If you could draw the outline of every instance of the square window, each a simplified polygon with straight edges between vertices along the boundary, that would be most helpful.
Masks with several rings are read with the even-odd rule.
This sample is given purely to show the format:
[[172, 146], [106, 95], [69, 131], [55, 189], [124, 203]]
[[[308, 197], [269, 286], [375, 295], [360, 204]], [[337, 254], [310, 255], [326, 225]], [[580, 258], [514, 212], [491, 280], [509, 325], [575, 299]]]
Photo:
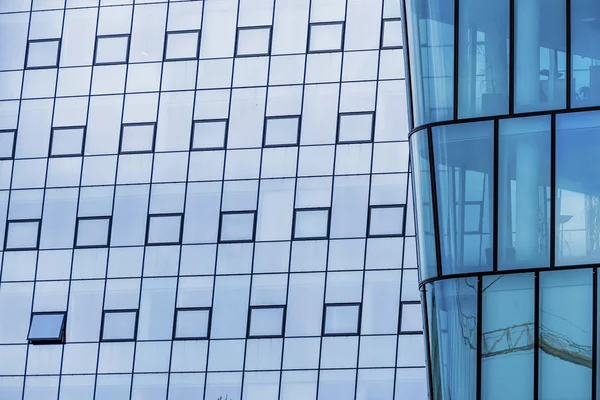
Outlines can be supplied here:
[[223, 149], [225, 148], [228, 125], [228, 119], [219, 119], [217, 120], [202, 120], [194, 121], [193, 126], [192, 139], [191, 150]]
[[271, 26], [256, 26], [254, 27], [244, 27], [238, 28], [236, 48], [236, 57], [247, 56], [265, 56], [270, 54], [271, 48]]
[[305, 209], [296, 209], [294, 215], [294, 239], [324, 239], [329, 236], [330, 214], [330, 208], [307, 208]]
[[338, 122], [337, 143], [358, 143], [371, 142], [373, 139], [375, 116], [374, 118], [374, 112], [359, 112], [355, 113], [339, 113]]
[[392, 236], [404, 236], [405, 205], [383, 205], [381, 206], [370, 206], [369, 211], [369, 237]]
[[0, 160], [9, 159], [14, 158], [14, 154], [16, 131], [14, 130], [0, 130]]
[[60, 46], [60, 39], [45, 39], [41, 40], [30, 40], [27, 45], [26, 66], [27, 69], [40, 68], [56, 68], [59, 62]]
[[401, 318], [400, 329], [401, 333], [415, 333], [423, 331], [422, 320], [421, 306], [419, 302], [403, 302], [401, 305]]
[[173, 338], [182, 340], [189, 339], [187, 340], [208, 339], [210, 330], [211, 309], [209, 308], [185, 308], [181, 309], [176, 309], [175, 326]]
[[34, 220], [17, 220], [7, 221], [5, 239], [5, 250], [34, 250], [38, 248], [39, 245], [40, 219]]
[[361, 307], [360, 303], [349, 303], [345, 304], [326, 304], [325, 307], [324, 316], [323, 335], [358, 335], [360, 331], [360, 319]]
[[105, 310], [103, 316], [101, 334], [101, 341], [131, 341], [135, 340], [136, 336], [138, 317], [138, 310]]
[[83, 154], [83, 149], [86, 127], [84, 126], [77, 127], [56, 127], [52, 129], [50, 151], [50, 156], [78, 156]]
[[182, 225], [183, 214], [156, 214], [148, 216], [148, 233], [146, 241], [146, 245], [156, 245], [179, 244], [181, 243], [182, 231]]
[[402, 48], [403, 43], [402, 32], [402, 26], [401, 19], [397, 18], [392, 19], [383, 19], [381, 38], [381, 48], [384, 49]]
[[154, 148], [156, 125], [155, 123], [135, 123], [131, 124], [123, 124], [122, 127], [121, 132], [120, 153], [141, 153], [152, 152]]
[[179, 31], [177, 32], [167, 32], [164, 59], [167, 60], [183, 60], [198, 59], [199, 49], [199, 43], [200, 31]]
[[79, 248], [100, 247], [107, 247], [109, 242], [109, 235], [112, 221], [111, 217], [80, 217], [77, 219], [76, 242], [75, 246]]
[[285, 318], [285, 306], [281, 305], [275, 306], [251, 306], [249, 316], [248, 332], [247, 336], [250, 338], [265, 338], [282, 337], [283, 333]]
[[96, 46], [94, 58], [94, 64], [98, 65], [122, 63], [127, 63], [128, 59], [130, 39], [130, 35], [109, 35], [105, 36], [98, 36], [96, 39]]
[[31, 318], [29, 331], [28, 334], [28, 341], [33, 344], [52, 343], [62, 343], [64, 338], [66, 314], [65, 312], [44, 312], [40, 313], [33, 313]]
[[310, 24], [309, 33], [309, 37], [308, 52], [321, 52], [340, 51], [343, 49], [344, 31], [344, 22], [314, 23]]
[[300, 116], [276, 116], [274, 117], [266, 117], [264, 137], [264, 141], [263, 146], [267, 147], [276, 146], [294, 146], [298, 145], [300, 133]]
[[256, 213], [255, 211], [235, 211], [231, 212], [221, 212], [220, 231], [219, 238], [221, 242], [250, 242], [254, 240]]

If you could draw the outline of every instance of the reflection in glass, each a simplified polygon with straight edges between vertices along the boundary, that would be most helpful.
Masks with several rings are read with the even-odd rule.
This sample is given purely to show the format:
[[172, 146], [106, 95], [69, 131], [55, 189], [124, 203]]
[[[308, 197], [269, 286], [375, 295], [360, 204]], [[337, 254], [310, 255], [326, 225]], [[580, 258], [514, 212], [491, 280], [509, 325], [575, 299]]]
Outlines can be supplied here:
[[437, 267], [435, 237], [435, 230], [433, 216], [432, 189], [431, 184], [429, 148], [427, 135], [427, 131], [423, 130], [415, 133], [411, 137], [411, 145], [413, 180], [413, 192], [415, 207], [415, 218], [417, 227], [419, 259], [419, 264], [422, 280], [437, 276]]
[[600, 52], [597, 44], [600, 39], [600, 31], [599, 27], [600, 9], [596, 0], [570, 0], [571, 10], [571, 48], [572, 54], [571, 75], [571, 107], [584, 107], [600, 105]]
[[564, 0], [545, 1], [541, 0], [515, 0], [514, 10], [515, 26], [515, 99], [515, 113], [565, 108], [566, 100], [566, 17], [566, 8]]
[[482, 0], [460, 0], [459, 5], [459, 30], [458, 111], [460, 119], [481, 116], [506, 114], [508, 110], [509, 34], [509, 0], [496, 1]]
[[431, 374], [434, 379], [431, 396], [434, 400], [451, 400], [455, 399], [476, 400], [477, 362], [477, 278], [461, 278], [433, 282], [427, 286], [427, 294], [428, 318], [430, 342]]
[[498, 196], [499, 200], [498, 221], [498, 269], [507, 269], [528, 268], [549, 266], [550, 208], [550, 116], [501, 120], [499, 130], [499, 147]]
[[410, 65], [413, 113], [415, 125], [452, 119], [454, 106], [453, 102], [454, 78], [454, 2], [449, 0], [411, 0], [405, 2], [408, 33], [408, 45], [412, 53]]
[[482, 400], [488, 400], [520, 399], [525, 400], [533, 398], [534, 364], [534, 352], [533, 348], [535, 335], [534, 320], [534, 274], [514, 274], [512, 275], [488, 276], [483, 277], [482, 296], [482, 337], [481, 341], [482, 349], [481, 372]]
[[572, 399], [591, 399], [592, 373], [592, 332], [593, 328], [592, 305], [592, 269], [545, 272], [540, 274], [539, 343], [539, 398], [547, 400]]
[[464, 273], [491, 270], [493, 264], [492, 211], [494, 164], [494, 150], [493, 125], [492, 121], [434, 127], [432, 132], [435, 164], [440, 236], [440, 249], [444, 274]]
[[600, 174], [598, 167], [598, 154], [597, 150], [600, 146], [600, 112], [588, 112], [584, 113], [556, 115], [556, 186], [555, 227], [556, 233], [555, 244], [556, 266], [587, 264], [600, 262], [600, 188], [598, 178]]

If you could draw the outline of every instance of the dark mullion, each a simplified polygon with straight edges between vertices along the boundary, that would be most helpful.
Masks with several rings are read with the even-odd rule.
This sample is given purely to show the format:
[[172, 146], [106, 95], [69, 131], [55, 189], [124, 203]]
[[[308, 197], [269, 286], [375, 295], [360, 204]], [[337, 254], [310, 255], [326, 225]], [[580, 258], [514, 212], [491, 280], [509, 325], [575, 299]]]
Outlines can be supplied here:
[[499, 119], [494, 119], [494, 128], [493, 171], [493, 215], [492, 225], [493, 229], [492, 238], [493, 238], [492, 247], [492, 270], [497, 273], [498, 269], [498, 263], [499, 259], [498, 257], [499, 231], [498, 227], [499, 223], [499, 168]]
[[515, 74], [515, 39], [514, 41], [515, 33], [515, 0], [510, 0], [509, 9], [509, 53], [509, 86], [508, 90], [509, 112], [509, 116], [514, 116], [514, 96]]
[[[552, 115], [551, 118], [550, 143], [550, 209], [549, 246], [549, 267], [551, 268], [555, 267], [556, 259], [555, 261], [556, 253], [555, 245], [556, 246], [556, 200], [557, 195], [556, 180], [556, 167], [555, 169], [556, 161], [556, 115]], [[544, 207], [546, 207], [546, 199], [544, 202]]]
[[477, 339], [476, 337], [477, 345], [477, 355], [476, 374], [477, 378], [476, 385], [476, 400], [482, 400], [482, 332], [482, 313], [483, 283], [483, 276], [478, 276], [477, 303]]
[[414, 129], [414, 112], [411, 79], [410, 56], [408, 34], [408, 27], [406, 16], [406, 11], [405, 0], [400, 0], [401, 4], [400, 10], [401, 12], [402, 25], [404, 62], [405, 78], [406, 95], [408, 109], [407, 112], [408, 120], [408, 124], [411, 129]]
[[540, 277], [539, 272], [535, 272], [534, 277], [534, 346], [534, 364], [533, 369], [534, 367], [533, 375], [534, 373], [533, 392], [533, 399], [536, 400], [538, 399], [539, 384], [539, 344], [540, 322], [540, 283], [539, 285]]
[[[427, 289], [425, 286], [421, 288], [421, 299], [422, 307], [424, 338], [426, 362], [427, 382], [429, 398], [432, 399], [434, 398], [433, 391], [433, 384], [432, 363], [431, 350], [430, 346], [431, 340], [429, 328], [429, 322], [427, 300]], [[399, 324], [401, 322], [399, 318]]]
[[432, 132], [430, 127], [427, 131], [428, 146], [429, 154], [430, 174], [432, 198], [432, 207], [434, 227], [434, 232], [436, 248], [437, 277], [442, 277], [442, 260], [440, 244], [439, 220], [437, 199], [436, 180], [434, 156]]
[[566, 9], [565, 13], [566, 23], [566, 69], [565, 73], [566, 81], [566, 110], [571, 109], [571, 95], [572, 63], [571, 35], [571, 0], [565, 0]]
[[598, 312], [598, 287], [597, 268], [592, 269], [593, 289], [593, 293], [592, 297], [593, 301], [592, 308], [593, 315], [592, 332], [592, 368], [591, 366], [592, 374], [592, 399], [597, 399], [597, 375], [598, 371], [597, 367], [598, 325], [598, 320], [597, 316]]
[[460, 0], [454, 0], [454, 44], [453, 53], [454, 57], [453, 64], [453, 120], [459, 120], [458, 113], [458, 90], [459, 84], [458, 82], [459, 76], [459, 20]]

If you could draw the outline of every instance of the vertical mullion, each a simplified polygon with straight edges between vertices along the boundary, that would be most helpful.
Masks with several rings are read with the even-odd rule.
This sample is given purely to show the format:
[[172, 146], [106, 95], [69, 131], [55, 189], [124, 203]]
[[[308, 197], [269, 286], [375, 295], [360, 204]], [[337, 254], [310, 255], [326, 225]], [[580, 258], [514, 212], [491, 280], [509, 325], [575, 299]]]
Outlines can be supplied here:
[[453, 119], [454, 121], [458, 120], [458, 89], [459, 85], [458, 80], [459, 75], [458, 70], [459, 72], [459, 20], [460, 0], [454, 0], [454, 43], [453, 54], [454, 58], [453, 63]]
[[540, 276], [539, 272], [535, 272], [534, 275], [534, 334], [534, 367], [533, 398], [534, 400], [538, 400], [539, 384], [539, 346], [540, 324]]
[[492, 226], [493, 231], [492, 238], [493, 236], [492, 247], [492, 268], [494, 272], [498, 272], [498, 264], [499, 260], [498, 256], [499, 234], [499, 180], [499, 120], [494, 118], [493, 137], [494, 142], [493, 155], [493, 213]]
[[[555, 267], [556, 261], [556, 211], [557, 213], [556, 206], [557, 191], [556, 182], [556, 114], [552, 114], [551, 117], [550, 144], [550, 208], [549, 250], [549, 259], [550, 267]], [[544, 201], [544, 207], [546, 207], [546, 201]]]
[[429, 155], [430, 175], [432, 198], [432, 206], [434, 226], [434, 232], [436, 247], [436, 254], [437, 276], [438, 278], [442, 276], [442, 260], [440, 244], [441, 242], [439, 228], [440, 228], [439, 221], [437, 198], [437, 190], [434, 154], [433, 143], [432, 129], [430, 126], [427, 130], [427, 135]]
[[598, 279], [597, 268], [593, 268], [592, 272], [593, 286], [593, 293], [592, 297], [593, 301], [592, 308], [593, 315], [592, 332], [592, 368], [591, 366], [592, 374], [592, 399], [597, 399], [597, 375], [598, 371], [597, 364], [598, 326]]
[[477, 295], [477, 318], [476, 322], [477, 326], [477, 336], [476, 341], [477, 345], [476, 378], [476, 400], [482, 400], [482, 333], [482, 316], [483, 284], [483, 280], [484, 276], [478, 276]]
[[565, 13], [566, 23], [566, 69], [565, 73], [566, 81], [566, 108], [567, 110], [571, 109], [571, 97], [572, 61], [571, 33], [571, 0], [565, 0], [566, 9]]
[[514, 107], [515, 67], [515, 39], [514, 41], [515, 33], [515, 1], [519, 0], [509, 0], [509, 20], [509, 65], [509, 86], [508, 90], [509, 102], [509, 115], [512, 116], [514, 115]]
[[[427, 286], [423, 285], [420, 289], [421, 289], [421, 296], [422, 308], [423, 322], [425, 351], [428, 394], [429, 394], [428, 398], [436, 400], [440, 399], [435, 399], [433, 381], [432, 362], [433, 358], [431, 355], [431, 341], [432, 339], [430, 334], [429, 325], [429, 317], [427, 299]], [[433, 283], [429, 285], [433, 286]]]
[[400, 0], [400, 4], [402, 27], [403, 41], [402, 45], [403, 49], [404, 57], [405, 85], [406, 101], [408, 108], [408, 124], [411, 131], [414, 127], [414, 113], [411, 78], [410, 58], [409, 49], [408, 26], [406, 16], [406, 7], [405, 2], [411, 0]]

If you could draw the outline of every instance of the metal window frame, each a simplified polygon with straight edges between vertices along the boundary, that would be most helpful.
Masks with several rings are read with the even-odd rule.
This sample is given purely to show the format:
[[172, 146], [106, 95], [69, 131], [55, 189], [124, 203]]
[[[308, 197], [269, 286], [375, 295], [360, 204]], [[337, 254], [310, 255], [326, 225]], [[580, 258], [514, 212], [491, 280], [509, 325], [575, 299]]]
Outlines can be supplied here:
[[[5, 251], [23, 251], [38, 250], [39, 248], [41, 232], [41, 226], [42, 218], [36, 218], [34, 219], [7, 219], [5, 228], [4, 247], [3, 245]], [[11, 224], [28, 223], [33, 223], [37, 223], [37, 230], [36, 245], [33, 247], [8, 247], [8, 242], [10, 227]]]
[[[31, 312], [29, 327], [28, 331], [27, 338], [28, 343], [33, 345], [48, 344], [63, 344], [65, 340], [65, 336], [67, 315], [67, 311], [46, 311], [42, 312]], [[31, 329], [33, 322], [34, 318], [39, 315], [62, 315], [62, 320], [61, 327], [56, 337], [38, 338], [31, 338]]]
[[[104, 248], [109, 247], [110, 243], [112, 228], [112, 216], [87, 216], [85, 217], [77, 217], [76, 219], [74, 240], [74, 248], [77, 249]], [[106, 244], [82, 245], [78, 244], [79, 238], [79, 226], [81, 221], [93, 221], [96, 220], [108, 220], [108, 225], [106, 235]]]
[[[361, 336], [362, 314], [362, 302], [349, 302], [345, 303], [341, 302], [333, 302], [331, 303], [325, 303], [323, 308], [322, 325], [321, 336], [326, 337], [353, 336]], [[356, 325], [356, 332], [348, 332], [340, 333], [336, 332], [334, 333], [330, 333], [326, 332], [327, 312], [329, 307], [333, 308], [350, 307], [358, 307], [358, 311]]]
[[[24, 63], [24, 70], [30, 70], [45, 69], [58, 68], [60, 63], [60, 57], [62, 45], [62, 38], [48, 38], [46, 39], [28, 39], [26, 47], [26, 53]], [[45, 65], [39, 66], [28, 66], [30, 55], [30, 48], [31, 44], [38, 43], [44, 43], [47, 42], [58, 42], [56, 59], [54, 64]]]
[[[358, 112], [342, 112], [338, 113], [336, 133], [336, 144], [349, 144], [372, 143], [374, 140], [376, 116], [375, 111], [360, 111]], [[341, 127], [342, 118], [346, 117], [359, 116], [363, 116], [365, 115], [371, 115], [371, 128], [369, 137], [366, 139], [346, 140], [340, 139]]]
[[[186, 61], [195, 60], [199, 60], [201, 37], [201, 29], [195, 29], [193, 30], [174, 30], [165, 32], [164, 46], [163, 55], [163, 62]], [[181, 35], [188, 34], [193, 34], [194, 32], [196, 35], [196, 43], [195, 56], [183, 57], [168, 58], [167, 54], [168, 52], [169, 36]]]
[[0, 161], [5, 160], [13, 160], [14, 158], [16, 146], [17, 138], [17, 129], [4, 129], [0, 130], [0, 135], [12, 133], [13, 137], [13, 142], [10, 151], [10, 156], [6, 157], [2, 156], [0, 156]]
[[[273, 27], [272, 25], [257, 25], [255, 26], [250, 26], [238, 27], [236, 31], [234, 53], [234, 57], [239, 58], [255, 57], [266, 56], [270, 56], [272, 49]], [[268, 39], [267, 51], [262, 53], [240, 53], [239, 48], [240, 36], [240, 32], [254, 30], [265, 30], [267, 29], [269, 30]]]
[[[157, 122], [138, 122], [136, 123], [122, 123], [120, 132], [118, 154], [147, 154], [155, 152], [155, 148], [157, 128]], [[151, 148], [147, 150], [123, 150], [123, 138], [127, 127], [135, 127], [138, 126], [151, 126], [153, 127]]]
[[[287, 312], [287, 305], [254, 305], [248, 307], [248, 317], [246, 337], [248, 339], [268, 339], [283, 338], [285, 329]], [[268, 309], [282, 309], [282, 314], [280, 332], [276, 334], [256, 335], [251, 334], [252, 320], [252, 315], [254, 310], [265, 310]]]
[[[191, 128], [190, 151], [198, 151], [221, 150], [225, 150], [227, 142], [228, 137], [229, 125], [229, 118], [224, 118], [222, 119], [196, 119], [192, 120]], [[197, 132], [196, 124], [202, 124], [204, 123], [225, 123], [223, 138], [223, 142], [222, 146], [202, 147], [194, 147], [194, 142], [195, 136]]]
[[[218, 233], [217, 238], [217, 243], [251, 243], [255, 241], [256, 234], [257, 216], [257, 210], [239, 210], [237, 211], [222, 211], [220, 212]], [[222, 232], [224, 216], [231, 215], [240, 215], [243, 214], [253, 214], [253, 222], [252, 233], [251, 238], [245, 239], [222, 239]]]
[[[306, 54], [313, 54], [342, 52], [344, 52], [345, 42], [345, 37], [346, 21], [329, 21], [327, 22], [313, 22], [309, 23], [307, 45]], [[326, 26], [330, 26], [333, 25], [341, 25], [340, 44], [338, 48], [326, 49], [311, 50], [311, 43], [312, 31], [313, 27]]]
[[[370, 238], [395, 237], [404, 237], [405, 233], [407, 213], [407, 209], [406, 204], [387, 204], [383, 205], [371, 205], [368, 207], [367, 224], [367, 237]], [[373, 210], [377, 210], [378, 209], [401, 209], [402, 215], [403, 217], [399, 233], [371, 234], [371, 219]]]
[[[182, 242], [184, 223], [184, 213], [149, 213], [147, 217], [147, 226], [145, 238], [145, 246], [161, 246], [176, 245], [180, 245]], [[179, 217], [180, 225], [178, 235], [178, 240], [174, 241], [160, 242], [150, 242], [150, 234], [151, 220], [154, 218], [158, 219], [161, 218], [171, 218], [174, 217]]]
[[[93, 60], [93, 65], [97, 66], [116, 65], [128, 64], [129, 62], [130, 51], [131, 41], [131, 34], [108, 34], [106, 35], [97, 35], [95, 39], [94, 51]], [[121, 61], [98, 61], [97, 58], [99, 45], [99, 41], [103, 39], [114, 39], [117, 38], [126, 38], [127, 40], [126, 51], [125, 56], [125, 60]]]
[[[51, 158], [70, 157], [83, 156], [86, 138], [87, 130], [87, 125], [76, 125], [74, 126], [68, 126], [52, 127], [50, 135], [50, 144], [48, 150], [48, 157]], [[69, 130], [74, 130], [77, 129], [81, 129], [82, 136], [81, 141], [80, 151], [77, 153], [53, 154], [54, 139], [56, 131]]]
[[[262, 148], [294, 147], [299, 145], [300, 141], [302, 114], [294, 114], [292, 115], [285, 115], [269, 116], [265, 116], [264, 120], [263, 129], [263, 133]], [[270, 144], [268, 142], [268, 121], [275, 120], [283, 120], [285, 119], [289, 120], [294, 119], [297, 121], [297, 130], [295, 140], [294, 142]]]
[[[139, 309], [104, 309], [102, 312], [102, 317], [100, 329], [100, 342], [135, 342], [137, 339], [137, 335], [139, 319]], [[134, 313], [135, 315], [134, 327], [133, 336], [130, 338], [118, 338], [110, 339], [104, 338], [104, 334], [105, 322], [106, 314], [116, 314], [119, 313]]]
[[[329, 239], [330, 235], [331, 227], [331, 207], [307, 207], [305, 208], [295, 208], [294, 210], [292, 222], [292, 240], [296, 241], [317, 240]], [[297, 216], [298, 212], [319, 212], [322, 211], [327, 211], [327, 224], [326, 231], [325, 235], [321, 236], [304, 236], [296, 237], [296, 228]]]
[[399, 22], [402, 26], [402, 19], [398, 17], [395, 17], [391, 18], [383, 18], [382, 21], [381, 25], [380, 44], [380, 50], [384, 50], [403, 49], [403, 45], [394, 45], [388, 46], [384, 45], [385, 33], [385, 29], [386, 23], [391, 22]]
[[[176, 341], [189, 340], [205, 340], [210, 338], [211, 327], [212, 319], [212, 307], [176, 307], [175, 310], [173, 327], [172, 340]], [[208, 311], [207, 322], [207, 330], [206, 335], [191, 336], [187, 336], [181, 337], [177, 336], [177, 328], [178, 314], [181, 310], [181, 312], [194, 311]]]

